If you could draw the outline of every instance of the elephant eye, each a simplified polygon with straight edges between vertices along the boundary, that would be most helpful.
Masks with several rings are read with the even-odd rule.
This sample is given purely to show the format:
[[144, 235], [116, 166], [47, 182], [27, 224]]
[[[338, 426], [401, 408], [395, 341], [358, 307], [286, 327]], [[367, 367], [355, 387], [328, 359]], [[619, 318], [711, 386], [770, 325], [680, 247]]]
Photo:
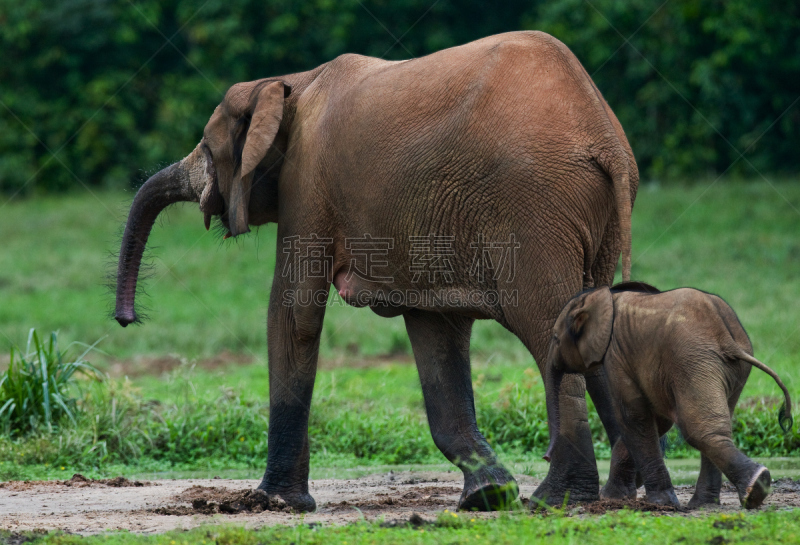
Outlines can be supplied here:
[[206, 168], [206, 173], [212, 181], [216, 181], [216, 170], [214, 165], [213, 156], [209, 147], [207, 144], [203, 143], [202, 149], [203, 149], [207, 161]]

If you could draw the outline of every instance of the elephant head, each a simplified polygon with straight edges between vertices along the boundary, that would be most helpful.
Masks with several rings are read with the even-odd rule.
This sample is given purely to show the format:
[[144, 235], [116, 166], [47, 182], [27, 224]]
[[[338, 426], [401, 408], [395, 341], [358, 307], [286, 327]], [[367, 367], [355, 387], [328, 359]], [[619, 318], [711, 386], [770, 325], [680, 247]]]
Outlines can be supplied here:
[[249, 225], [259, 225], [277, 219], [277, 177], [285, 153], [288, 130], [287, 123], [283, 123], [285, 102], [292, 88], [283, 81], [260, 80], [235, 85], [229, 89], [223, 101], [215, 110], [204, 130], [203, 138], [194, 150], [182, 160], [158, 172], [148, 179], [135, 196], [123, 235], [118, 263], [115, 318], [123, 327], [138, 321], [134, 305], [137, 280], [142, 257], [150, 231], [159, 213], [169, 205], [179, 202], [199, 202], [207, 230], [212, 216], [217, 216], [228, 231], [225, 237], [236, 236], [249, 231]]
[[611, 340], [614, 312], [612, 294], [608, 287], [603, 287], [576, 296], [565, 306], [555, 323], [546, 362], [546, 395], [550, 437], [550, 445], [544, 457], [548, 462], [560, 430], [559, 399], [561, 384], [564, 373], [586, 373], [601, 365]]

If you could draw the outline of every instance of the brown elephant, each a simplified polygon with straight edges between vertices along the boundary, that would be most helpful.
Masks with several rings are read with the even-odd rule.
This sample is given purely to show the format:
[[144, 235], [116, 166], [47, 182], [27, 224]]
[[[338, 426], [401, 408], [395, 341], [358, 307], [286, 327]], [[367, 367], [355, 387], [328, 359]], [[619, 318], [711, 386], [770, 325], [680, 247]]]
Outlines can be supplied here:
[[[461, 508], [493, 508], [517, 494], [517, 485], [477, 429], [468, 348], [474, 319], [494, 319], [522, 339], [542, 370], [552, 325], [564, 304], [579, 289], [611, 283], [621, 250], [624, 278], [630, 270], [630, 214], [638, 183], [637, 165], [619, 122], [575, 56], [559, 41], [541, 32], [511, 32], [399, 63], [349, 54], [309, 71], [233, 85], [213, 114], [195, 151], [151, 177], [136, 194], [123, 236], [117, 274], [115, 319], [124, 327], [139, 320], [134, 305], [139, 267], [150, 229], [161, 210], [179, 201], [199, 202], [207, 227], [216, 216], [230, 237], [246, 233], [251, 225], [278, 222], [277, 263], [269, 302], [267, 336], [270, 383], [269, 455], [261, 489], [299, 510], [313, 510], [316, 504], [308, 492], [309, 450], [308, 421], [322, 326], [331, 283], [349, 304], [369, 307], [382, 317], [403, 315], [417, 364], [433, 439], [443, 454], [465, 472]], [[591, 393], [612, 438], [618, 436], [603, 376], [599, 374], [585, 382], [581, 376], [568, 380], [572, 398], [562, 411], [562, 453], [537, 493], [559, 503], [569, 489], [572, 499], [592, 499], [598, 496], [598, 477], [586, 413], [585, 388]], [[631, 465], [623, 452], [617, 461], [620, 491], [634, 486]]]
[[[758, 508], [768, 494], [771, 482], [769, 470], [740, 452], [732, 442], [731, 416], [753, 365], [769, 374], [783, 390], [785, 401], [778, 420], [785, 431], [792, 427], [790, 394], [780, 378], [768, 367], [754, 358], [749, 338], [731, 307], [717, 296], [694, 289], [682, 288], [662, 293], [647, 284], [630, 282], [613, 288], [603, 287], [579, 294], [564, 307], [555, 324], [548, 355], [546, 387], [551, 434], [559, 434], [559, 386], [566, 373], [586, 373], [604, 367], [608, 378], [616, 416], [621, 425], [622, 439], [644, 480], [647, 501], [679, 506], [658, 441], [675, 423], [688, 443], [701, 452], [701, 470], [689, 508], [719, 503], [722, 471], [736, 487], [741, 503], [746, 508]], [[544, 458], [550, 459], [555, 440]], [[613, 448], [625, 448], [618, 442]]]

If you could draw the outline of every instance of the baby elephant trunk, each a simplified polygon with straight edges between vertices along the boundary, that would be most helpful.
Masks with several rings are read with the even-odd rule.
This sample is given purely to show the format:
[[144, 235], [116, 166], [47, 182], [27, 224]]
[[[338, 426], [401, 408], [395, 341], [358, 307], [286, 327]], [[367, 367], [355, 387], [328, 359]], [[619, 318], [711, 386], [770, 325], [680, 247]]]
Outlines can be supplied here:
[[560, 432], [560, 402], [559, 397], [564, 373], [563, 370], [557, 369], [552, 365], [548, 365], [546, 381], [546, 399], [550, 439], [549, 446], [544, 456], [544, 460], [550, 462], [557, 438]]

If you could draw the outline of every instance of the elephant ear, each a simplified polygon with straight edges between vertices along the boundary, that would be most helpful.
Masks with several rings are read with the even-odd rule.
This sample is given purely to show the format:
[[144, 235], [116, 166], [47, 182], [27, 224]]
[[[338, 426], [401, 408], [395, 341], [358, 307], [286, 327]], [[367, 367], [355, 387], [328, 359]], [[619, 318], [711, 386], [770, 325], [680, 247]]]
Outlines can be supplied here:
[[248, 207], [254, 171], [257, 166], [265, 157], [276, 136], [283, 116], [284, 100], [291, 88], [280, 81], [275, 81], [262, 86], [251, 103], [251, 119], [242, 152], [240, 175], [239, 179], [234, 181], [232, 185], [229, 200], [229, 222], [231, 235], [235, 236], [249, 231]]
[[594, 290], [583, 297], [582, 304], [577, 305], [570, 313], [568, 322], [571, 334], [575, 342], [586, 369], [596, 362], [602, 361], [609, 345], [612, 331], [614, 310], [613, 305], [613, 300], [610, 290], [606, 287]]

